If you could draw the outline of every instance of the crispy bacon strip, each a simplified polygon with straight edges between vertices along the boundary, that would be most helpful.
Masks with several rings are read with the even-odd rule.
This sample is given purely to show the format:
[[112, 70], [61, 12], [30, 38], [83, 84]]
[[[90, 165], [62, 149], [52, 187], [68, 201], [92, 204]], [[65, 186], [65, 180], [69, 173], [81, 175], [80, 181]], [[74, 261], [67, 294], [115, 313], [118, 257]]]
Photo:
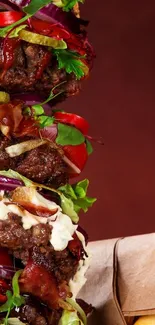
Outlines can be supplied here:
[[49, 308], [56, 309], [60, 308], [59, 303], [62, 299], [66, 298], [67, 293], [64, 289], [64, 287], [58, 287], [56, 280], [54, 276], [50, 271], [50, 273], [43, 267], [39, 265], [35, 265], [33, 261], [31, 259], [26, 266], [21, 276], [19, 281], [20, 285], [20, 289], [22, 293], [28, 293], [33, 295], [40, 299], [45, 303], [47, 304]]
[[76, 257], [78, 261], [83, 258], [83, 257], [85, 253], [81, 242], [78, 237], [76, 233], [75, 232], [73, 236], [72, 236], [74, 239], [70, 241], [69, 240], [68, 247], [68, 248], [72, 254]]

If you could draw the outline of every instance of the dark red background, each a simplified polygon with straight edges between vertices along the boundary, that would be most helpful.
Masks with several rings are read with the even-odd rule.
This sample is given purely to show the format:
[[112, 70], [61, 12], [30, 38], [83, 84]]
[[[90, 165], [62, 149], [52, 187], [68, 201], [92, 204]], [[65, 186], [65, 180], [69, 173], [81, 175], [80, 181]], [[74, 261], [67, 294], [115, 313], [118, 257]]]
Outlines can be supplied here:
[[155, 21], [154, 17], [155, 9], [154, 1], [131, 0], [127, 1], [103, 0], [105, 1], [86, 0], [81, 14], [90, 20], [89, 37], [96, 50], [97, 57], [91, 77], [83, 86], [83, 90], [80, 95], [67, 101], [63, 106], [70, 111], [74, 111], [84, 115], [91, 125], [90, 134], [96, 136], [104, 136], [104, 146], [95, 145], [95, 149], [82, 176], [90, 178], [90, 189], [89, 194], [98, 198], [97, 202], [87, 214], [81, 216], [81, 222], [88, 231], [91, 240], [145, 233], [155, 231], [155, 103]]

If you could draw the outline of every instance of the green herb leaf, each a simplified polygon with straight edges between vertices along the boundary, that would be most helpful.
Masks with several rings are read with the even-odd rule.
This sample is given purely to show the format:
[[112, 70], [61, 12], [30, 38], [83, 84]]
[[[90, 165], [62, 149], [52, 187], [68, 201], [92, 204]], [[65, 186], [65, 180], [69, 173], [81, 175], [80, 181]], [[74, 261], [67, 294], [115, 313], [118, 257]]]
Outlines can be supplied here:
[[[30, 15], [26, 15], [26, 16], [22, 18], [16, 22], [10, 25], [3, 28], [0, 28], [0, 37], [4, 37], [15, 27], [19, 25], [20, 25], [27, 20], [32, 16]], [[19, 31], [23, 28], [17, 30], [19, 34]], [[9, 34], [11, 34], [15, 31], [13, 31]], [[18, 26], [20, 27], [22, 26]], [[16, 34], [16, 31], [15, 32]]]
[[87, 191], [89, 184], [89, 183], [88, 179], [84, 179], [86, 180], [81, 181], [76, 184], [72, 185], [68, 184], [64, 186], [59, 187], [59, 189], [58, 190], [64, 194], [68, 199], [72, 200], [74, 211], [77, 215], [79, 213], [81, 209], [85, 212], [87, 212], [89, 207], [92, 207], [93, 204], [96, 200], [96, 198], [92, 198], [87, 196]]
[[12, 284], [13, 292], [15, 296], [19, 296], [20, 292], [18, 281], [19, 278], [22, 272], [22, 270], [20, 270], [16, 272], [12, 280]]
[[39, 116], [38, 120], [40, 124], [40, 128], [42, 128], [50, 126], [54, 123], [54, 117], [44, 116], [46, 115], [42, 115], [40, 116]]
[[86, 141], [86, 147], [88, 154], [88, 155], [92, 154], [93, 150], [93, 148], [91, 143], [88, 139], [84, 140]]
[[58, 62], [58, 68], [61, 69], [65, 69], [66, 72], [70, 74], [70, 73], [74, 73], [77, 79], [81, 79], [85, 74], [85, 72], [88, 68], [87, 67], [80, 59], [81, 57], [75, 52], [67, 50], [54, 50], [54, 52], [52, 52], [56, 55]]
[[60, 123], [57, 124], [58, 130], [58, 134], [56, 139], [56, 143], [63, 146], [68, 145], [79, 145], [84, 142], [85, 142], [85, 138], [81, 132], [77, 129], [74, 127], [70, 126]]
[[12, 295], [11, 291], [8, 291], [6, 292], [7, 300], [5, 303], [6, 304], [1, 305], [0, 308], [0, 313], [5, 312], [7, 312], [10, 307], [10, 300], [12, 303]]
[[51, 3], [53, 1], [49, 0], [31, 0], [30, 4], [29, 5], [24, 7], [23, 10], [24, 12], [28, 14], [33, 15], [39, 10], [45, 6]]

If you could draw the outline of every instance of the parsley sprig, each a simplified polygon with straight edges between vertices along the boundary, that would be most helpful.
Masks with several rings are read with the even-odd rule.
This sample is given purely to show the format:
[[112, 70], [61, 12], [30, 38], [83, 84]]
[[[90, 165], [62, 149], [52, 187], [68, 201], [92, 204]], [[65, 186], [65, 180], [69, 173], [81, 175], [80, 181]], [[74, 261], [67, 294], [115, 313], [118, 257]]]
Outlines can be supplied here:
[[80, 56], [77, 52], [68, 50], [53, 50], [53, 52], [57, 59], [58, 63], [58, 68], [61, 69], [65, 69], [65, 71], [69, 74], [74, 73], [77, 79], [79, 80], [87, 74], [89, 69], [88, 68], [81, 60], [82, 59], [86, 57], [84, 56]]
[[22, 272], [22, 270], [20, 270], [16, 272], [12, 280], [12, 293], [9, 289], [6, 293], [7, 299], [6, 303], [1, 306], [0, 307], [0, 313], [7, 312], [4, 322], [4, 325], [7, 325], [8, 323], [8, 318], [12, 309], [16, 308], [14, 307], [19, 307], [25, 303], [25, 299], [24, 297], [20, 295], [20, 290], [18, 281], [20, 276]]

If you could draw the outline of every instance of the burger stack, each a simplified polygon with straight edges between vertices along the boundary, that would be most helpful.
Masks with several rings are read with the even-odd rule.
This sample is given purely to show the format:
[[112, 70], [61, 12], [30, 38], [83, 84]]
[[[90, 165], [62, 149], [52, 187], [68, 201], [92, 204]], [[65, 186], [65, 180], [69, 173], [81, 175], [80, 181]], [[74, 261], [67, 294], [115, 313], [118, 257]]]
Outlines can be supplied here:
[[89, 266], [90, 257], [87, 248], [88, 237], [85, 231], [78, 224], [80, 210], [86, 212], [97, 199], [87, 196], [89, 181], [85, 179], [75, 183], [74, 178], [80, 175], [93, 149], [90, 140], [88, 122], [81, 116], [61, 110], [55, 105], [68, 97], [79, 93], [82, 81], [88, 77], [93, 64], [94, 52], [88, 40], [86, 29], [88, 22], [79, 17], [78, 0], [5, 0], [0, 2], [0, 325], [87, 325], [87, 316], [92, 310], [92, 306], [80, 299], [76, 298], [79, 291], [86, 281], [85, 274]]

